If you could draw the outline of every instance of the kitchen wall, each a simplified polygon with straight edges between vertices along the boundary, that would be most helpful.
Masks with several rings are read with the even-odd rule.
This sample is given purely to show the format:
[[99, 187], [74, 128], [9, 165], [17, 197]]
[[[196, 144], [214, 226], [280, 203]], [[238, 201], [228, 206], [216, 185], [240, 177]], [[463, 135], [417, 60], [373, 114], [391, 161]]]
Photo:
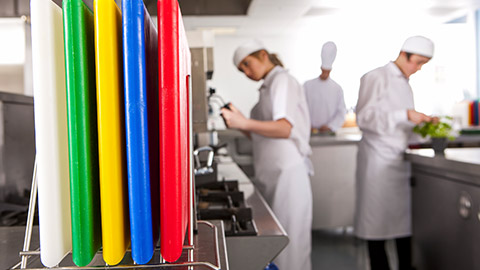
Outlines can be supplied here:
[[26, 17], [18, 17], [16, 18], [0, 18], [0, 35], [1, 39], [0, 46], [0, 91], [28, 95], [33, 96], [32, 83], [31, 50], [31, 44], [30, 25]]

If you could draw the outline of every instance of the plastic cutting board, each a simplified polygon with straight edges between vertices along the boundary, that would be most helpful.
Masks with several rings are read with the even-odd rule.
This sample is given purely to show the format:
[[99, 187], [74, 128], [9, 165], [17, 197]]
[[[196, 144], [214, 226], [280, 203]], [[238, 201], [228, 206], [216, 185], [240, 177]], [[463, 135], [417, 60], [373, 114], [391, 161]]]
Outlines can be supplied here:
[[101, 205], [103, 257], [108, 265], [116, 265], [121, 261], [130, 242], [130, 236], [128, 214], [127, 187], [127, 175], [125, 145], [125, 135], [123, 81], [123, 70], [121, 54], [122, 41], [121, 36], [121, 12], [113, 0], [94, 0], [96, 82], [97, 86], [97, 103], [99, 150], [100, 189]]
[[66, 76], [68, 128], [69, 154], [72, 227], [72, 258], [74, 263], [79, 266], [84, 266], [90, 263], [101, 244], [100, 196], [99, 192], [98, 149], [96, 99], [95, 72], [94, 29], [93, 11], [88, 8], [82, 0], [63, 0], [63, 10], [64, 40]]
[[136, 263], [143, 264], [148, 263], [152, 257], [159, 234], [159, 175], [158, 162], [159, 158], [158, 139], [158, 40], [157, 30], [146, 9], [142, 0], [123, 0], [122, 5], [123, 50], [125, 89], [125, 114], [129, 203], [132, 257]]
[[37, 168], [39, 224], [41, 259], [42, 263], [49, 268], [58, 264], [72, 248], [71, 227], [70, 194], [68, 156], [67, 122], [66, 101], [64, 52], [62, 21], [62, 9], [50, 0], [36, 0], [31, 2], [30, 10], [31, 16], [33, 80]]
[[188, 191], [188, 182], [190, 178], [190, 173], [189, 101], [187, 82], [190, 71], [190, 54], [184, 30], [180, 9], [176, 0], [159, 0], [157, 6], [158, 10], [159, 40], [159, 85], [160, 129], [160, 175], [161, 253], [164, 259], [170, 262], [176, 261], [181, 255], [186, 232], [189, 212]]

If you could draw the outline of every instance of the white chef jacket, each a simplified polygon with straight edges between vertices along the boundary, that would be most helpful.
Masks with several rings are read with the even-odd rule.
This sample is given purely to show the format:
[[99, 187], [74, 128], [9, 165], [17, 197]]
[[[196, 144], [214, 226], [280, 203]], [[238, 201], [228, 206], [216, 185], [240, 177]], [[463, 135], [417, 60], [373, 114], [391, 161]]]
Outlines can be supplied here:
[[341, 86], [329, 77], [325, 80], [322, 80], [318, 77], [304, 83], [304, 87], [310, 115], [311, 127], [316, 128], [326, 125], [333, 131], [338, 130], [344, 123], [347, 110], [344, 100], [344, 95]]
[[274, 261], [282, 269], [311, 269], [311, 235], [312, 213], [312, 198], [309, 174], [312, 170], [310, 159], [311, 149], [309, 143], [310, 132], [308, 111], [304, 93], [300, 84], [285, 70], [281, 66], [277, 66], [266, 75], [260, 90], [260, 97], [258, 102], [251, 111], [251, 118], [264, 121], [274, 121], [284, 118], [288, 120], [292, 126], [290, 137], [286, 139], [270, 138], [255, 133], [251, 133], [253, 145], [253, 154], [255, 173], [255, 184], [270, 206], [288, 235], [289, 243]]
[[358, 237], [369, 240], [405, 237], [411, 235], [411, 189], [409, 180], [410, 172], [409, 162], [404, 161], [403, 154], [408, 145], [408, 141], [413, 125], [407, 118], [407, 109], [414, 109], [413, 94], [408, 80], [394, 63], [390, 62], [386, 65], [369, 72], [362, 77], [356, 111], [357, 123], [363, 134], [359, 145], [357, 157], [356, 185], [356, 202], [355, 233]]

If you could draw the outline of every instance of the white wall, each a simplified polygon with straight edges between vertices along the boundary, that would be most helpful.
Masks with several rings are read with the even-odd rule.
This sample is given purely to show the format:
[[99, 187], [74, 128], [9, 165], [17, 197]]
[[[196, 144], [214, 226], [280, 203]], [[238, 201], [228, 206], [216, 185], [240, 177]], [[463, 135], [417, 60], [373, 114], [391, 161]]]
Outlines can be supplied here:
[[360, 77], [368, 71], [383, 65], [396, 58], [405, 38], [414, 35], [424, 35], [435, 41], [435, 56], [424, 68], [409, 79], [414, 91], [417, 110], [430, 114], [449, 114], [452, 104], [464, 98], [463, 91], [476, 98], [476, 88], [475, 45], [473, 17], [469, 16], [467, 22], [462, 24], [444, 24], [422, 17], [401, 18], [400, 14], [387, 16], [386, 14], [364, 13], [358, 15], [353, 11], [342, 16], [326, 17], [313, 17], [305, 19], [294, 33], [272, 36], [216, 36], [214, 51], [214, 75], [210, 83], [226, 101], [231, 101], [247, 115], [258, 99], [258, 90], [262, 82], [252, 82], [235, 68], [232, 62], [233, 53], [236, 47], [252, 38], [260, 38], [271, 52], [278, 53], [286, 68], [302, 83], [319, 75], [320, 69], [320, 50], [324, 42], [331, 40], [337, 44], [338, 51], [331, 75], [344, 89], [347, 106], [352, 108], [356, 103]]
[[0, 91], [9, 92], [20, 94], [32, 95], [31, 56], [30, 26], [26, 23], [25, 18], [0, 18]]
[[[215, 38], [214, 57], [214, 72], [213, 77], [209, 84], [213, 87], [217, 89], [217, 93], [227, 102], [231, 101], [235, 105], [245, 114], [249, 115], [250, 110], [255, 104], [258, 99], [258, 90], [263, 82], [255, 82], [249, 79], [234, 66], [233, 61], [233, 54], [235, 49], [241, 44], [250, 40], [250, 38], [244, 37], [236, 37], [220, 36]], [[289, 52], [293, 45], [284, 37], [259, 37], [267, 48], [273, 48], [269, 51], [278, 53], [282, 61], [286, 62], [287, 69], [288, 67], [289, 57], [293, 57], [296, 55]]]

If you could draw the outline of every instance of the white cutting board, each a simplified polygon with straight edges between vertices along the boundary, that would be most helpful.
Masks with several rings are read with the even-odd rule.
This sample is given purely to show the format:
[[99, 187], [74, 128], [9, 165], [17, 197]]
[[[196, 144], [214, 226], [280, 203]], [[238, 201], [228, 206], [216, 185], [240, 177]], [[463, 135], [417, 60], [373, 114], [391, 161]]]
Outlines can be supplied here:
[[65, 73], [64, 54], [62, 9], [50, 0], [31, 0], [31, 17], [32, 51], [34, 104], [38, 191], [38, 201], [40, 240], [41, 261], [45, 266], [52, 267], [57, 265], [71, 249], [71, 222], [68, 153]]

